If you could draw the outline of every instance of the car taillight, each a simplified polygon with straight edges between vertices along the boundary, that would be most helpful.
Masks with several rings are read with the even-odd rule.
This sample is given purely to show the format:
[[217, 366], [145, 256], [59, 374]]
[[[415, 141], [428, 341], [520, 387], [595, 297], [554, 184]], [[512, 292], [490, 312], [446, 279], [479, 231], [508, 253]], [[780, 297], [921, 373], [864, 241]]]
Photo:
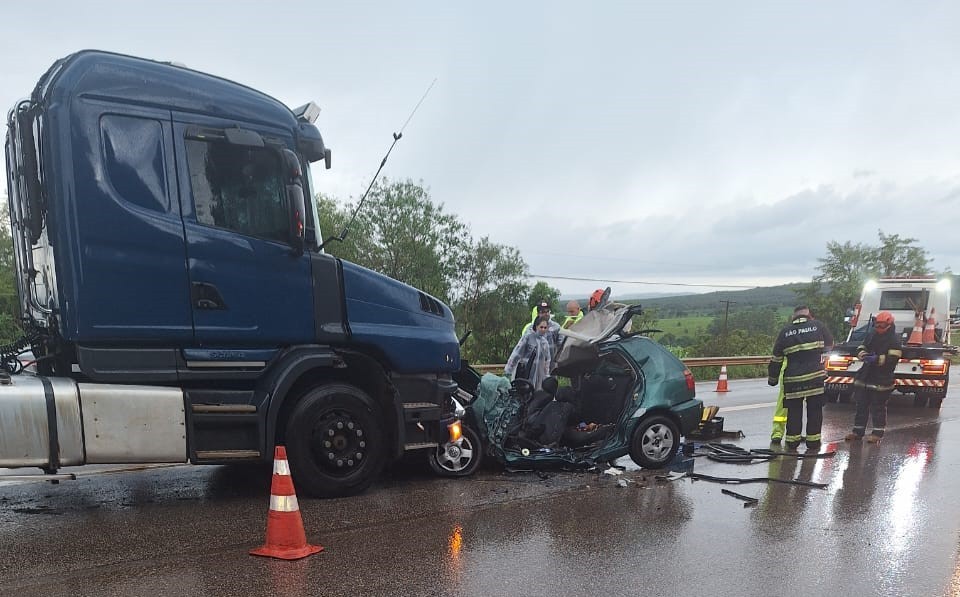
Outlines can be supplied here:
[[827, 371], [845, 371], [849, 368], [850, 363], [854, 361], [854, 357], [834, 354], [830, 354], [827, 358], [825, 367]]
[[947, 372], [948, 364], [944, 359], [926, 360], [925, 359], [920, 361], [922, 368], [923, 374], [940, 375], [945, 375]]
[[684, 375], [686, 383], [687, 389], [695, 392], [695, 379], [692, 373], [689, 369], [684, 369]]

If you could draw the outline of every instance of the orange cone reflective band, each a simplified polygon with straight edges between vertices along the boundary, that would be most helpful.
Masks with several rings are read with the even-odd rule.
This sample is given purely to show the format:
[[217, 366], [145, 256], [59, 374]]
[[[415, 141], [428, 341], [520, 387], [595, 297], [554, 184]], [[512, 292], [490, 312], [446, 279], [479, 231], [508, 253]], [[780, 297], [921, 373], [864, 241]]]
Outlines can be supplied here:
[[295, 491], [286, 456], [285, 447], [278, 445], [275, 449], [274, 467], [271, 490], [270, 507], [268, 514], [265, 545], [251, 551], [251, 555], [265, 556], [289, 560], [299, 559], [322, 551], [323, 547], [319, 545], [311, 545], [307, 543]]
[[922, 335], [922, 342], [925, 344], [936, 342], [936, 324], [935, 309], [931, 307], [930, 315], [926, 320]]
[[907, 342], [907, 344], [916, 345], [922, 344], [923, 340], [923, 332], [922, 315], [918, 313], [915, 319], [915, 324]]
[[722, 365], [719, 376], [716, 392], [728, 392], [728, 382], [726, 365]]

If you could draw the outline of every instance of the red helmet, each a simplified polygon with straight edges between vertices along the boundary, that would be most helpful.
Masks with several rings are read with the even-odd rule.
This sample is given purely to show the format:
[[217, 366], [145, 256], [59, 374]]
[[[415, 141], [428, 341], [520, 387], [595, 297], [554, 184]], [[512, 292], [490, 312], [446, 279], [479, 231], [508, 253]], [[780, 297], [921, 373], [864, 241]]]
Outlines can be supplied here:
[[894, 317], [889, 311], [881, 311], [874, 317], [874, 326], [880, 333], [887, 331], [894, 323]]
[[600, 303], [604, 294], [604, 289], [598, 289], [590, 296], [588, 304], [591, 310], [596, 308]]

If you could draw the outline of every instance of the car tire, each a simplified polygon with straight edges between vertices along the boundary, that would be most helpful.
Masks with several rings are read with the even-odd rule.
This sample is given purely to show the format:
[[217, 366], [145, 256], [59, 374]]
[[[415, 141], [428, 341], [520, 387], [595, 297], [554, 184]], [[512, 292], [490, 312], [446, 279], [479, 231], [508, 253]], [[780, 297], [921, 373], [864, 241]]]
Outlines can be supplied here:
[[456, 444], [449, 441], [440, 445], [435, 449], [428, 451], [428, 464], [437, 475], [445, 477], [465, 477], [474, 473], [480, 465], [483, 459], [483, 451], [479, 436], [476, 431], [461, 422], [462, 435]]
[[680, 445], [680, 434], [676, 423], [667, 416], [655, 415], [641, 421], [632, 436], [630, 446], [630, 457], [638, 466], [648, 469], [660, 469], [672, 462], [676, 455]]
[[385, 460], [384, 437], [379, 409], [370, 396], [355, 386], [344, 384], [330, 384], [313, 388], [303, 395], [290, 414], [286, 429], [286, 445], [292, 473], [297, 487], [314, 497], [339, 497], [357, 494], [368, 488], [379, 475]]

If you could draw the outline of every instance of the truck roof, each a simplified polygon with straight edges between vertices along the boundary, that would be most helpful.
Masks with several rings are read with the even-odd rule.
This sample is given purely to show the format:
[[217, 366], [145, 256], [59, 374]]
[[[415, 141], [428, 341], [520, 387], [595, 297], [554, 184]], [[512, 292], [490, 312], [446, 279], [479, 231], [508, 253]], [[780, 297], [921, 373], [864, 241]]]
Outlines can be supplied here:
[[34, 92], [34, 100], [42, 99], [48, 102], [68, 101], [70, 97], [81, 95], [114, 99], [135, 104], [257, 122], [297, 126], [297, 119], [289, 108], [281, 102], [259, 91], [232, 81], [173, 64], [97, 50], [83, 50], [57, 61], [41, 79]]

